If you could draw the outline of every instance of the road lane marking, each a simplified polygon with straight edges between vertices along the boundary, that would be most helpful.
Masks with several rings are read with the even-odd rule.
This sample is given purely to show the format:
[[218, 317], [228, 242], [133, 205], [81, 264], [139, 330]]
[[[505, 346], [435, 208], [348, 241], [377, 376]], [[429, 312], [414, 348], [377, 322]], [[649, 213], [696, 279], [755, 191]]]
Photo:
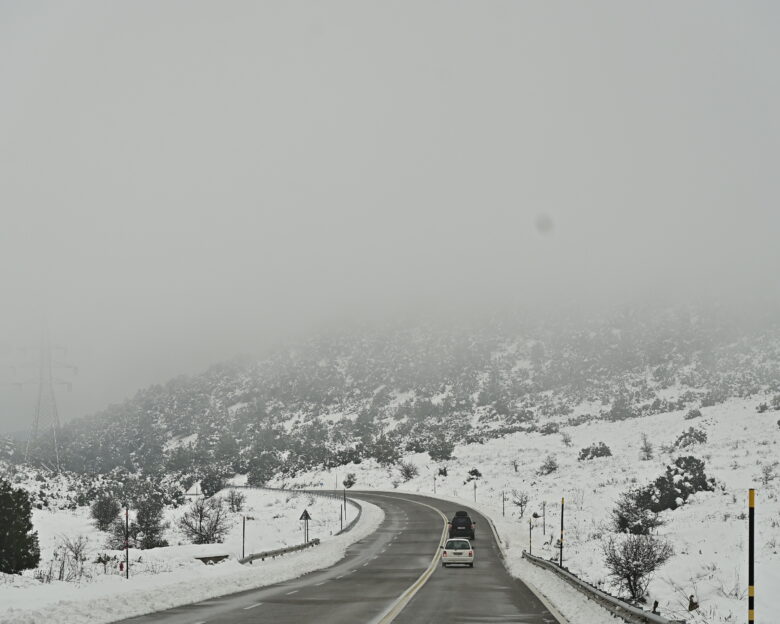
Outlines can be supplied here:
[[263, 604], [262, 602], [260, 602], [244, 607], [244, 610], [249, 610], [254, 608]]
[[315, 584], [316, 586], [320, 586], [326, 583], [328, 581], [323, 581]]
[[300, 590], [292, 590], [294, 591], [287, 592], [286, 596], [287, 595], [290, 595], [298, 592]]
[[[438, 567], [440, 554], [437, 548], [428, 567], [420, 576], [415, 583], [408, 588], [378, 619], [372, 621], [378, 624], [390, 624], [401, 612], [419, 590], [423, 586]], [[441, 510], [422, 502], [411, 499], [389, 496], [383, 496], [386, 498], [399, 498], [406, 501], [426, 507], [436, 512], [443, 519], [443, 527], [440, 542], [444, 542], [448, 524], [448, 519]], [[381, 494], [377, 496], [383, 497]]]

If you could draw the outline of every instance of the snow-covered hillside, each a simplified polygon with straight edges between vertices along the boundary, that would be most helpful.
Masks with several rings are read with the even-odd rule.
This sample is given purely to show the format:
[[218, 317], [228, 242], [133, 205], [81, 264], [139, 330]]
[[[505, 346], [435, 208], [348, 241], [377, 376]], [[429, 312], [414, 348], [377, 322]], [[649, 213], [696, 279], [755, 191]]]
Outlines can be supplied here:
[[[649, 598], [659, 600], [663, 613], [696, 623], [721, 624], [741, 621], [746, 609], [747, 575], [747, 490], [757, 487], [757, 622], [773, 624], [780, 609], [780, 597], [773, 588], [780, 587], [780, 430], [777, 412], [756, 412], [763, 398], [749, 400], [734, 399], [717, 406], [702, 408], [700, 417], [687, 419], [685, 410], [638, 418], [628, 423], [596, 422], [574, 427], [561, 427], [561, 434], [517, 433], [481, 444], [457, 445], [453, 459], [435, 464], [426, 453], [408, 454], [403, 460], [414, 465], [420, 473], [405, 482], [398, 467], [382, 467], [372, 460], [338, 468], [338, 477], [331, 471], [315, 471], [278, 482], [289, 487], [312, 486], [323, 482], [329, 485], [351, 472], [356, 478], [355, 488], [398, 489], [431, 494], [435, 488], [440, 496], [455, 497], [492, 515], [508, 543], [511, 566], [521, 575], [520, 553], [528, 546], [528, 519], [533, 512], [540, 514], [546, 502], [546, 532], [542, 533], [541, 519], [533, 522], [533, 553], [554, 558], [559, 530], [561, 497], [566, 499], [566, 530], [565, 565], [583, 578], [606, 589], [612, 589], [601, 551], [601, 542], [610, 532], [610, 514], [621, 491], [653, 481], [678, 455], [693, 455], [705, 461], [707, 476], [716, 479], [715, 491], [697, 493], [678, 509], [664, 512], [658, 534], [672, 543], [676, 554], [655, 576], [650, 585]], [[693, 425], [706, 432], [708, 441], [679, 449], [673, 446], [679, 435]], [[611, 450], [612, 456], [578, 461], [580, 449], [602, 440]], [[655, 447], [652, 460], [640, 460], [641, 436], [644, 432]], [[526, 492], [530, 499], [522, 521], [513, 500], [519, 492]], [[557, 459], [558, 469], [545, 476], [538, 473], [540, 466], [550, 454]], [[701, 606], [697, 612], [687, 612], [689, 596], [694, 594]], [[482, 476], [467, 482], [474, 467]], [[502, 492], [506, 495], [506, 516], [502, 516]], [[570, 446], [565, 445], [562, 433], [570, 437]], [[447, 476], [438, 473], [445, 467]]]
[[768, 393], [780, 403], [780, 329], [771, 313], [759, 321], [717, 309], [654, 309], [644, 308], [582, 318], [564, 315], [532, 320], [520, 314], [452, 323], [437, 321], [347, 328], [279, 349], [260, 360], [245, 358], [216, 365], [202, 374], [146, 388], [125, 403], [111, 406], [101, 413], [66, 425], [60, 435], [60, 463], [70, 471], [105, 474], [115, 469], [202, 477], [207, 472], [225, 475], [251, 470], [250, 460], [265, 452], [264, 469], [288, 474], [365, 459], [391, 459], [397, 451], [424, 452], [440, 441], [481, 442], [515, 432], [531, 432], [554, 423], [575, 424], [593, 420], [623, 420], [680, 409], [716, 405], [731, 397], [748, 398]]

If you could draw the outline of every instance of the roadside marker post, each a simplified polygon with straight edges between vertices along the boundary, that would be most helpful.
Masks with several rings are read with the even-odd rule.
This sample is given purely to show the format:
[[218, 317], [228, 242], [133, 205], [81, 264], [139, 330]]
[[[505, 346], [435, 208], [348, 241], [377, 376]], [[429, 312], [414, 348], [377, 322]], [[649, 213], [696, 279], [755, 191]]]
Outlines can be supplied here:
[[560, 541], [560, 552], [559, 567], [563, 568], [563, 560], [564, 538], [564, 510], [565, 500], [562, 496], [561, 503], [561, 518]]
[[748, 554], [749, 560], [748, 581], [749, 585], [748, 590], [748, 623], [753, 624], [755, 620], [755, 609], [754, 605], [755, 597], [754, 560], [755, 532], [755, 489], [751, 488], [749, 491], [749, 550]]

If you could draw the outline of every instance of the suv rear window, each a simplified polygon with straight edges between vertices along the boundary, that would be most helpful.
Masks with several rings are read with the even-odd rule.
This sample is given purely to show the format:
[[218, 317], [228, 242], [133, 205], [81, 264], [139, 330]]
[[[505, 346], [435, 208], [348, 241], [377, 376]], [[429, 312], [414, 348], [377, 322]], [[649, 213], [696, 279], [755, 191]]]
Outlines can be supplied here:
[[452, 521], [452, 525], [460, 527], [467, 526], [471, 526], [471, 519], [467, 516], [456, 516]]

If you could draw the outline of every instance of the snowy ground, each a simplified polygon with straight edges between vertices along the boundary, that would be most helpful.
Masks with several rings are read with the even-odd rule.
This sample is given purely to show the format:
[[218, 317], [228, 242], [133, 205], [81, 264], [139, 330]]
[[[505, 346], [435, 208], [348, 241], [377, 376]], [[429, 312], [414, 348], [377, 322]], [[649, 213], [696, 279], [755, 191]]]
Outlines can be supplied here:
[[[352, 531], [338, 537], [340, 503], [332, 499], [301, 494], [251, 490], [241, 490], [247, 497], [244, 513], [255, 519], [247, 521], [247, 553], [267, 550], [303, 543], [303, 528], [299, 518], [305, 508], [313, 518], [309, 524], [310, 538], [321, 538], [321, 546], [275, 559], [243, 566], [235, 560], [241, 553], [241, 514], [233, 514], [231, 529], [223, 544], [198, 546], [187, 544], [175, 525], [184, 508], [169, 510], [167, 519], [172, 524], [166, 536], [172, 546], [142, 551], [130, 550], [131, 578], [127, 581], [113, 562], [106, 567], [92, 562], [100, 552], [117, 557], [117, 563], [124, 558], [124, 551], [111, 551], [104, 548], [106, 535], [94, 529], [85, 507], [74, 511], [35, 511], [33, 520], [40, 539], [42, 554], [41, 568], [45, 570], [51, 565], [58, 570], [59, 562], [54, 555], [63, 537], [85, 536], [88, 540], [87, 559], [84, 576], [80, 582], [53, 582], [45, 585], [32, 578], [33, 570], [22, 576], [0, 575], [0, 624], [39, 624], [54, 622], [65, 624], [100, 624], [250, 588], [263, 586], [297, 577], [310, 571], [332, 565], [344, 556], [347, 546], [376, 530], [384, 516], [378, 507], [364, 503], [360, 522]], [[227, 553], [231, 558], [217, 565], [206, 566], [192, 557]]]
[[[550, 575], [521, 560], [521, 551], [528, 546], [528, 516], [546, 504], [546, 531], [543, 536], [540, 520], [534, 522], [533, 553], [551, 558], [555, 554], [554, 541], [559, 536], [561, 496], [566, 498], [566, 532], [565, 565], [579, 576], [614, 593], [601, 555], [601, 540], [609, 531], [609, 516], [619, 494], [629, 488], [651, 482], [678, 455], [694, 455], [705, 460], [707, 475], [718, 480], [716, 491], [698, 494], [682, 507], [663, 514], [666, 523], [658, 532], [673, 543], [676, 554], [653, 578], [648, 598], [659, 601], [664, 615], [687, 620], [692, 624], [725, 624], [744, 620], [747, 607], [747, 489], [757, 487], [756, 614], [758, 624], [775, 624], [780, 607], [780, 503], [780, 475], [762, 484], [762, 467], [780, 460], [778, 412], [756, 413], [755, 406], [764, 400], [735, 400], [701, 410], [702, 417], [687, 421], [681, 411], [615, 423], [600, 422], [561, 429], [572, 437], [572, 446], [564, 446], [561, 435], [517, 434], [480, 445], [456, 446], [455, 459], [436, 464], [424, 453], [405, 457], [419, 468], [419, 476], [397, 486], [399, 490], [432, 494], [437, 470], [446, 465], [449, 475], [436, 477], [437, 495], [464, 500], [491, 515], [507, 542], [510, 571], [540, 587]], [[355, 488], [389, 489], [400, 480], [398, 469], [381, 468], [373, 460], [339, 468], [339, 475], [354, 472], [358, 478]], [[708, 432], [708, 442], [678, 452], [661, 451], [692, 425]], [[578, 462], [579, 449], [603, 440], [611, 449], [614, 456]], [[288, 487], [333, 483], [334, 473], [316, 471], [287, 482]], [[512, 490], [528, 492], [531, 499], [524, 519], [520, 522], [518, 508], [511, 502]], [[649, 461], [639, 461], [640, 434], [646, 433], [655, 446], [655, 457]], [[535, 472], [550, 453], [556, 457], [560, 468], [546, 477]], [[465, 482], [472, 467], [480, 471], [474, 504], [474, 482]], [[693, 593], [702, 607], [694, 613], [687, 612], [688, 598]], [[502, 492], [507, 492], [506, 517], [502, 513]], [[518, 460], [517, 472], [511, 462]]]

